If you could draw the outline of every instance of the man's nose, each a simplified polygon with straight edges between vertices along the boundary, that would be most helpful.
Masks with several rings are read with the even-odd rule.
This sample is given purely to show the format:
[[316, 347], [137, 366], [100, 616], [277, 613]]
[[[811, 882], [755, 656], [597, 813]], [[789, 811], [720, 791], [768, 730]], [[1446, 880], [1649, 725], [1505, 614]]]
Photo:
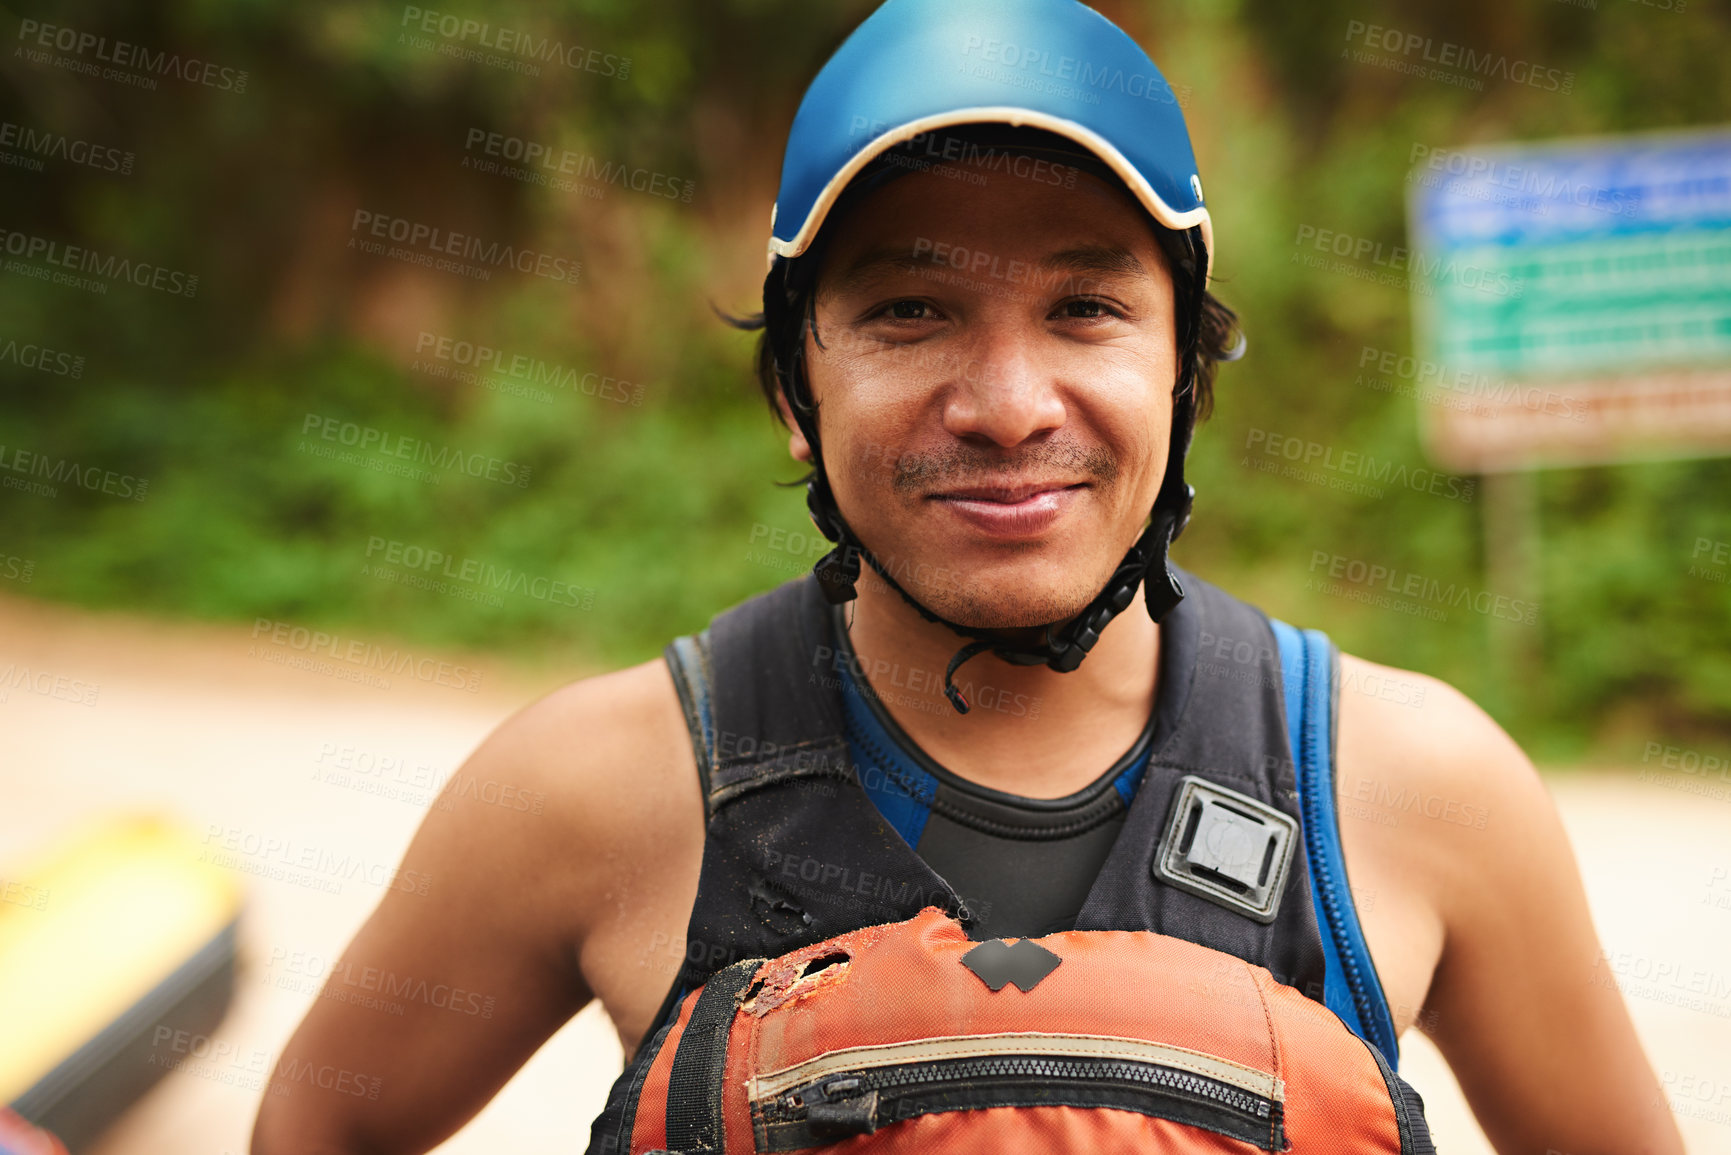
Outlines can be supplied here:
[[1006, 448], [1061, 427], [1066, 415], [1053, 366], [1042, 362], [1035, 341], [1012, 324], [997, 324], [983, 330], [969, 348], [954, 376], [944, 410], [944, 427], [951, 435], [966, 439], [983, 438]]

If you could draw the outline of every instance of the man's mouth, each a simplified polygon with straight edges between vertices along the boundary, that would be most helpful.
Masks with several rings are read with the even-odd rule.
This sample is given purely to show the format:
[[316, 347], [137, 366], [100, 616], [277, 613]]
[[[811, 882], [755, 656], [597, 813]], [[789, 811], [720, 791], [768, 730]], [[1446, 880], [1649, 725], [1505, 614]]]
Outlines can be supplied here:
[[1088, 484], [1046, 481], [1018, 483], [1011, 485], [995, 484], [960, 487], [928, 495], [930, 499], [975, 529], [993, 537], [1007, 539], [1026, 539], [1040, 536], [1055, 523]]
[[999, 484], [964, 487], [944, 491], [931, 496], [941, 500], [961, 500], [984, 501], [1008, 504], [1016, 504], [1045, 493], [1083, 487], [1088, 483], [1067, 483], [1059, 481], [1027, 482], [1009, 486]]

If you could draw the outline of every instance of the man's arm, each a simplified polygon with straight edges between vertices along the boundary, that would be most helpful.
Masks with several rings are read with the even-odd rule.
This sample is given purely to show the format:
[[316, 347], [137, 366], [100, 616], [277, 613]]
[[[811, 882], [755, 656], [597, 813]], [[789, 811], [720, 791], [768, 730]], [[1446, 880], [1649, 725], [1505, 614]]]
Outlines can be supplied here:
[[251, 1155], [411, 1155], [431, 1149], [477, 1113], [546, 1039], [591, 999], [581, 955], [595, 930], [618, 923], [618, 909], [643, 908], [631, 900], [643, 873], [629, 845], [644, 846], [643, 824], [680, 813], [661, 793], [686, 785], [699, 814], [695, 774], [667, 766], [656, 736], [685, 730], [665, 667], [660, 661], [566, 687], [520, 712], [492, 734], [445, 786], [404, 856], [399, 880], [351, 943], [326, 985], [325, 995], [365, 992], [403, 1007], [399, 1015], [319, 997], [284, 1050], [255, 1126]]
[[1459, 692], [1431, 679], [1342, 659], [1386, 676], [1423, 680], [1427, 689], [1422, 709], [1362, 699], [1342, 711], [1340, 756], [1363, 766], [1400, 766], [1399, 779], [1425, 796], [1471, 807], [1472, 822], [1424, 821], [1421, 836], [1405, 838], [1397, 868], [1412, 879], [1412, 891], [1432, 896], [1444, 929], [1442, 952], [1419, 1023], [1445, 1056], [1487, 1137], [1502, 1155], [1683, 1155], [1682, 1141], [1620, 994], [1603, 965], [1576, 861], [1554, 804], [1530, 761], [1498, 725]]

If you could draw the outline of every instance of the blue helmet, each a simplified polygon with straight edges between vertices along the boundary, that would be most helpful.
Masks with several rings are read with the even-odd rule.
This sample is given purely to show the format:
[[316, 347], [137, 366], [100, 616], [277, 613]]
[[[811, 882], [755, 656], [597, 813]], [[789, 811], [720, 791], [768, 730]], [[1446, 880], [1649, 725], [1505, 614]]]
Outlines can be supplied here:
[[[1125, 32], [1077, 0], [886, 0], [839, 48], [808, 87], [790, 131], [772, 224], [764, 302], [767, 347], [784, 397], [812, 449], [814, 470], [806, 485], [813, 522], [837, 547], [814, 565], [814, 575], [832, 604], [853, 599], [862, 560], [923, 617], [971, 640], [950, 661], [943, 689], [959, 713], [970, 708], [952, 681], [959, 664], [987, 650], [1011, 664], [1044, 664], [1060, 672], [1076, 669], [1112, 618], [1131, 604], [1140, 585], [1151, 618], [1159, 622], [1185, 595], [1167, 560], [1167, 547], [1188, 521], [1193, 494], [1182, 473], [1195, 416], [1194, 387], [1203, 304], [1213, 249], [1211, 224], [1184, 119], [1173, 90], [1146, 54]], [[1103, 177], [1116, 178], [1182, 248], [1176, 250], [1181, 368], [1166, 475], [1146, 529], [1090, 604], [1069, 621], [1049, 624], [1036, 644], [948, 621], [909, 594], [852, 531], [839, 511], [825, 473], [814, 408], [799, 395], [803, 338], [791, 276], [843, 194], [909, 170], [889, 162], [957, 159], [949, 150], [966, 147], [981, 134], [1020, 134], [1018, 148], [1063, 152]], [[1055, 145], [1028, 146], [1029, 132]]]
[[886, 150], [948, 127], [990, 123], [1041, 129], [1066, 137], [1100, 159], [1159, 223], [1175, 231], [1200, 228], [1205, 253], [1213, 253], [1211, 223], [1184, 118], [1171, 86], [1137, 43], [1105, 17], [1075, 0], [888, 0], [860, 25], [819, 72], [802, 100], [790, 132], [772, 222], [769, 258], [800, 256], [815, 239], [829, 210], [855, 175]]

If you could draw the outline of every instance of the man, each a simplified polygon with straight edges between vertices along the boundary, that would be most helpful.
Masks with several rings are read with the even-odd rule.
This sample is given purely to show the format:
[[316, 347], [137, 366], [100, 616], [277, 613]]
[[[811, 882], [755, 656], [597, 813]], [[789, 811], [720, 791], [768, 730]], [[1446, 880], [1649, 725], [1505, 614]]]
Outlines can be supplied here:
[[[684, 997], [733, 961], [772, 956], [938, 905], [982, 941], [1080, 929], [1155, 929], [1237, 955], [1323, 1004], [1394, 1063], [1398, 1033], [1417, 1023], [1440, 1047], [1499, 1152], [1676, 1155], [1681, 1140], [1601, 956], [1564, 831], [1532, 765], [1486, 715], [1442, 683], [1341, 655], [1332, 781], [1327, 718], [1299, 695], [1329, 688], [1326, 664], [1292, 664], [1296, 633], [1167, 564], [1166, 549], [1189, 515], [1182, 460], [1218, 361], [1234, 355], [1231, 315], [1206, 290], [1214, 240], [1181, 115], [1158, 72], [1122, 33], [1072, 0], [890, 0], [837, 54], [808, 92], [789, 142], [766, 286], [762, 378], [790, 430], [790, 453], [812, 467], [811, 512], [837, 547], [809, 577], [720, 618], [707, 636], [671, 645], [667, 659], [566, 686], [509, 720], [477, 750], [415, 838], [402, 865], [439, 881], [427, 896], [390, 892], [348, 950], [347, 963], [497, 997], [485, 1018], [410, 1001], [401, 1017], [367, 1022], [319, 999], [283, 1057], [378, 1075], [379, 1096], [266, 1095], [253, 1152], [425, 1152], [477, 1112], [541, 1043], [593, 997], [602, 1000], [630, 1058], [650, 1056]], [[1240, 884], [1222, 847], [1171, 846], [1186, 773], [1226, 807], [1296, 832]], [[624, 1149], [642, 1061], [617, 1084], [592, 1150]], [[479, 803], [467, 780], [498, 780], [548, 797], [540, 817]]]

